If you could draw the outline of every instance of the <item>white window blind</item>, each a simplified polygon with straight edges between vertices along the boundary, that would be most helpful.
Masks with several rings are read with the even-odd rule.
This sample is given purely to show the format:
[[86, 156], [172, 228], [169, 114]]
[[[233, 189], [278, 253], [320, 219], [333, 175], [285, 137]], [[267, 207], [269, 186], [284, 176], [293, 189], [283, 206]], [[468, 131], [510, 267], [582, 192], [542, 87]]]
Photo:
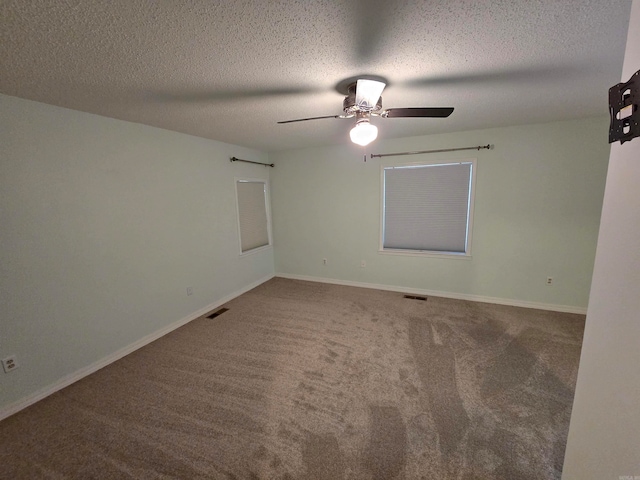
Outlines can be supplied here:
[[239, 180], [236, 182], [237, 194], [241, 252], [244, 253], [263, 246], [269, 245], [269, 236], [268, 221], [266, 203], [266, 182]]
[[383, 250], [390, 249], [459, 254], [467, 254], [470, 219], [473, 162], [456, 163], [391, 167], [384, 168], [383, 183], [383, 235], [382, 244]]

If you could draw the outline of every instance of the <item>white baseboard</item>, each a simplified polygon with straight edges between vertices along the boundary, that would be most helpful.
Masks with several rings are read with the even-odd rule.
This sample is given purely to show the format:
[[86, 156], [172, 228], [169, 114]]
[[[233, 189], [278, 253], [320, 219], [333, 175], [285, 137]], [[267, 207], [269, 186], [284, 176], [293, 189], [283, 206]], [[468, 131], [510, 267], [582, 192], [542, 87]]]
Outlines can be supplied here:
[[540, 303], [501, 298], [441, 291], [428, 290], [381, 284], [375, 284], [319, 277], [281, 273], [276, 273], [276, 277], [317, 282], [382, 290], [407, 293], [418, 295], [442, 297], [456, 299], [520, 307], [552, 311], [579, 314], [587, 314], [587, 309], [582, 307]]
[[176, 329], [196, 319], [269, 280], [276, 275], [269, 275], [240, 289], [167, 326], [160, 329], [105, 357], [64, 377], [52, 384], [5, 407], [0, 410], [0, 421], [6, 418], [87, 376], [167, 334]]

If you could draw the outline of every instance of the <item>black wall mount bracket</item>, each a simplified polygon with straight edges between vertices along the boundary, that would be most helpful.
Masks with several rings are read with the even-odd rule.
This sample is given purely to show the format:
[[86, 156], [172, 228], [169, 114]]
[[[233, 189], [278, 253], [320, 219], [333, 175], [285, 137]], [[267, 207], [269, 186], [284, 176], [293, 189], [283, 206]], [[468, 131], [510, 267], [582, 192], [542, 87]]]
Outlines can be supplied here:
[[640, 69], [625, 83], [620, 83], [614, 86], [609, 89], [609, 110], [610, 118], [609, 143], [620, 141], [621, 144], [631, 140], [636, 137], [640, 136]]

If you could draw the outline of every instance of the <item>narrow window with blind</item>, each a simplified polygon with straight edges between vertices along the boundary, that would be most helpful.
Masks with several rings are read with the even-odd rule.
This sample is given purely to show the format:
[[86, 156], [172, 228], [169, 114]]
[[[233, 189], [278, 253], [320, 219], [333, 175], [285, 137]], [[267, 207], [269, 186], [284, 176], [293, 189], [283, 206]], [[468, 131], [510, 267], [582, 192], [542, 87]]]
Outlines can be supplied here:
[[268, 204], [268, 195], [267, 184], [265, 180], [242, 179], [236, 179], [236, 186], [238, 213], [238, 219], [240, 243], [240, 250], [241, 254], [249, 253], [271, 245]]
[[382, 208], [381, 253], [447, 255], [468, 258], [471, 254], [471, 240], [475, 175], [475, 159], [463, 161], [415, 164], [382, 167]]

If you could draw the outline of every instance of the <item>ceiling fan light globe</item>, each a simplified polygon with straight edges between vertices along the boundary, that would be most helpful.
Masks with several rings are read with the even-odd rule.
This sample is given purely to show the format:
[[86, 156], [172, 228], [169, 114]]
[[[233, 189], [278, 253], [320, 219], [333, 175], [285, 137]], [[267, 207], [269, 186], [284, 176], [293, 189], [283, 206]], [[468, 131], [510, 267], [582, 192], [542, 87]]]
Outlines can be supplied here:
[[352, 142], [361, 146], [366, 146], [377, 138], [378, 130], [376, 126], [368, 122], [359, 122], [351, 129], [350, 133], [350, 137]]

